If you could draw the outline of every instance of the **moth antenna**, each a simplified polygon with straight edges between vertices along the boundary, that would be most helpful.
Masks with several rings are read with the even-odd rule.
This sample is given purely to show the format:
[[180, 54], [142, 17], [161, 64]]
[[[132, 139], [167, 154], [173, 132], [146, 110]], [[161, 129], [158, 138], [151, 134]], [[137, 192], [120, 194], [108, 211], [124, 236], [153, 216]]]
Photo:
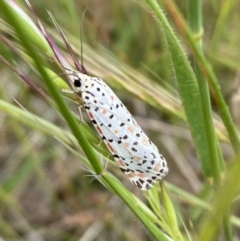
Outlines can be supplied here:
[[60, 34], [61, 37], [64, 42], [64, 43], [66, 46], [74, 62], [75, 66], [78, 71], [81, 71], [81, 67], [78, 61], [78, 59], [75, 54], [65, 35], [58, 24], [51, 12], [47, 10], [48, 13], [55, 26]]
[[81, 66], [81, 70], [83, 74], [88, 74], [86, 69], [85, 68], [83, 64], [83, 38], [82, 40], [83, 36], [83, 21], [86, 13], [88, 9], [86, 8], [83, 13], [82, 15], [81, 22], [80, 37], [80, 45], [81, 43], [80, 49], [81, 47], [80, 52]]

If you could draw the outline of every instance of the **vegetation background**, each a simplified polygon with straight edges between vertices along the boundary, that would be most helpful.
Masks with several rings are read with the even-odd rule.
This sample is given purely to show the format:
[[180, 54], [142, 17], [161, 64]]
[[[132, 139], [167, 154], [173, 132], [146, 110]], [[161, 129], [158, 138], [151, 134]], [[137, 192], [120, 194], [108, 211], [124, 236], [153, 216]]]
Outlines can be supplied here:
[[[84, 164], [83, 153], [72, 141], [67, 123], [57, 109], [28, 85], [4, 63], [0, 64], [0, 191], [0, 240], [77, 240], [81, 241], [104, 240], [153, 240], [153, 237], [158, 240], [240, 240], [239, 197], [239, 174], [238, 141], [234, 141], [234, 134], [228, 135], [226, 122], [221, 120], [223, 111], [218, 96], [211, 84], [213, 117], [208, 118], [209, 122], [197, 119], [199, 112], [191, 106], [191, 92], [184, 91], [184, 86], [192, 85], [183, 78], [190, 73], [188, 67], [178, 70], [180, 53], [173, 54], [171, 45], [168, 34], [164, 26], [160, 27], [159, 18], [155, 16], [156, 11], [150, 1], [70, 0], [52, 1], [40, 0], [30, 0], [33, 8], [45, 28], [51, 33], [65, 58], [72, 64], [71, 57], [46, 10], [50, 10], [76, 52], [80, 55], [80, 28], [84, 28], [83, 41], [83, 54], [84, 64], [89, 74], [101, 77], [111, 86], [167, 160], [170, 170], [164, 181], [168, 196], [163, 201], [158, 187], [152, 192], [144, 194], [130, 183], [115, 165], [111, 162], [106, 166], [106, 159], [98, 154], [99, 159], [108, 171], [118, 178], [133, 195], [144, 202], [140, 204], [134, 202], [132, 206], [145, 205], [155, 212], [146, 211], [150, 217], [147, 225], [123, 199], [97, 181], [98, 176]], [[190, 27], [194, 20], [194, 14], [202, 19], [202, 24], [193, 38], [201, 45], [207, 62], [206, 66], [212, 69], [220, 87], [223, 98], [230, 111], [234, 124], [233, 131], [240, 127], [240, 79], [239, 72], [240, 60], [239, 1], [231, 0], [192, 1], [197, 5], [197, 13], [191, 14], [191, 1], [179, 1], [172, 5], [173, 1], [158, 1], [188, 58], [189, 62], [193, 67], [201, 63], [181, 23], [181, 14]], [[24, 44], [19, 41], [3, 8], [0, 12], [0, 33], [22, 53], [17, 55], [14, 49], [1, 42], [0, 53], [14, 68], [27, 75], [37, 86], [50, 95], [36, 66], [29, 57]], [[199, 135], [207, 129], [201, 129], [204, 123], [209, 123], [212, 140], [218, 147], [214, 132], [211, 133], [211, 120], [213, 120], [220, 145], [217, 159], [219, 170], [211, 167], [212, 150], [206, 140], [207, 154], [205, 148], [199, 144], [198, 138], [210, 139]], [[92, 146], [106, 157], [109, 157], [102, 143], [99, 147], [99, 140], [83, 110], [83, 120], [89, 125], [84, 133], [90, 140]], [[148, 225], [150, 222], [173, 239], [163, 239]], [[34, 17], [23, 0], [14, 1], [35, 21]], [[78, 116], [77, 104], [67, 99], [69, 109]], [[38, 47], [35, 51], [46, 61], [48, 54]], [[52, 81], [58, 86], [56, 75], [63, 76], [59, 69], [52, 77]], [[49, 57], [48, 69], [54, 69], [56, 65]], [[33, 114], [44, 119], [47, 123], [36, 119]], [[178, 12], [174, 14], [173, 6], [177, 6]], [[77, 157], [73, 150], [78, 151], [81, 157]], [[200, 79], [209, 75], [197, 75]], [[88, 10], [82, 20], [84, 9]], [[192, 103], [200, 101], [197, 96]], [[60, 133], [53, 128], [60, 127]], [[208, 162], [203, 160], [206, 154]], [[120, 193], [125, 193], [119, 186]], [[181, 101], [186, 104], [183, 109]], [[52, 123], [54, 127], [47, 124]]]

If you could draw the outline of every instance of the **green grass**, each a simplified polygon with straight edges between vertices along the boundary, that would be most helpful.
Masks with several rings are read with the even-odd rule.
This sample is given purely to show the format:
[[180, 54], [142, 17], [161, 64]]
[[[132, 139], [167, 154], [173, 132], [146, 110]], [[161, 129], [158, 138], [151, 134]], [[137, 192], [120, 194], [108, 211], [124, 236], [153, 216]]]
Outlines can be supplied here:
[[[52, 36], [66, 62], [64, 66], [73, 66], [73, 61], [45, 8], [50, 10], [63, 31], [76, 54], [80, 52], [79, 29], [84, 26], [83, 47], [84, 64], [90, 75], [100, 77], [110, 85], [123, 101], [134, 116], [141, 116], [139, 124], [143, 125], [150, 138], [159, 148], [169, 163], [170, 171], [164, 182], [147, 192], [141, 193], [120, 172], [94, 130], [83, 110], [83, 121], [79, 120], [78, 111], [79, 100], [70, 94], [63, 93], [60, 89], [67, 88], [65, 75], [43, 35], [33, 24], [37, 20], [21, 0], [17, 9], [6, 2], [2, 2], [0, 24], [1, 34], [5, 39], [0, 46], [2, 58], [10, 63], [11, 67], [1, 63], [0, 104], [1, 115], [0, 164], [0, 237], [7, 240], [25, 240], [27, 236], [35, 235], [45, 240], [159, 240], [223, 240], [232, 241], [239, 232], [240, 221], [237, 217], [238, 210], [239, 176], [240, 167], [239, 160], [240, 141], [238, 129], [239, 121], [237, 85], [234, 81], [238, 71], [240, 56], [236, 54], [240, 36], [237, 30], [237, 1], [228, 1], [218, 5], [213, 1], [204, 4], [203, 10], [201, 1], [186, 1], [186, 7], [167, 0], [157, 2], [153, 0], [132, 1], [104, 1], [100, 4], [95, 1], [32, 1], [33, 8], [42, 24]], [[88, 8], [83, 23], [80, 15]], [[232, 28], [224, 28], [229, 24]]]

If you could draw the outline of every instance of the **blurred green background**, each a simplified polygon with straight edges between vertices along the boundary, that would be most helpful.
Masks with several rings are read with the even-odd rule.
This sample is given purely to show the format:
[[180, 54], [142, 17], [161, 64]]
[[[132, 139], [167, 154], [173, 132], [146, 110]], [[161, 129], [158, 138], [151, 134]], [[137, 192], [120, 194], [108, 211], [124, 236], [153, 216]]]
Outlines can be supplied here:
[[[143, 1], [78, 0], [72, 1], [62, 0], [56, 1], [32, 0], [31, 3], [37, 15], [45, 27], [57, 34], [56, 30], [45, 9], [51, 11], [72, 45], [76, 47], [80, 54], [80, 28], [83, 27], [83, 59], [89, 73], [100, 76], [111, 86], [167, 160], [170, 168], [166, 181], [196, 196], [204, 194], [203, 187], [205, 182], [188, 127], [185, 121], [171, 62], [166, 44], [155, 19]], [[118, 197], [111, 193], [94, 179], [79, 160], [75, 157], [58, 141], [52, 136], [36, 130], [18, 121], [4, 112], [0, 113], [0, 239], [5, 240], [77, 240], [81, 241], [100, 240], [152, 240], [145, 228]], [[237, 127], [240, 123], [240, 56], [239, 45], [240, 41], [239, 16], [240, 2], [212, 0], [213, 1], [203, 1], [203, 25], [204, 29], [203, 50], [210, 61], [217, 76], [224, 96]], [[64, 119], [43, 98], [34, 91], [4, 64], [0, 62], [0, 98], [17, 106], [15, 99], [28, 111], [59, 126], [63, 129], [68, 129]], [[22, 71], [39, 86], [44, 88], [35, 72], [4, 44], [0, 43], [0, 53], [18, 69]], [[225, 130], [218, 116], [215, 114], [215, 122], [224, 157], [227, 162], [233, 158], [232, 148], [228, 143]], [[144, 199], [143, 195], [127, 179], [116, 166], [108, 165], [107, 169], [119, 178], [127, 188], [140, 198]], [[179, 207], [178, 212], [186, 214], [186, 221], [191, 208], [187, 201], [175, 194], [170, 195]], [[192, 54], [181, 37], [168, 9], [159, 1], [167, 15], [167, 17], [184, 47], [191, 62]], [[12, 41], [11, 29], [4, 19], [4, 13], [0, 11], [0, 24], [1, 34]], [[186, 15], [185, 1], [175, 1], [185, 17]], [[18, 0], [17, 3], [31, 16], [24, 1]], [[78, 115], [77, 105], [69, 103], [70, 109]], [[61, 44], [60, 49], [71, 62], [70, 56]], [[85, 113], [83, 112], [84, 121], [90, 123]], [[239, 237], [239, 229], [236, 228], [235, 237]], [[86, 8], [87, 11], [82, 22], [82, 15]], [[133, 83], [128, 81], [133, 75]]]

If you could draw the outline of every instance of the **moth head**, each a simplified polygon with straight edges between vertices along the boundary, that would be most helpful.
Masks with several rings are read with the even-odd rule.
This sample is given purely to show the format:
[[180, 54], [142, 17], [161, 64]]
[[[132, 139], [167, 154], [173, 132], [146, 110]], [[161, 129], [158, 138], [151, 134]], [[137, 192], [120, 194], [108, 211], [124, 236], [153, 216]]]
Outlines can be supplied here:
[[88, 76], [85, 74], [78, 72], [74, 74], [73, 81], [73, 85], [77, 93], [81, 93], [81, 92], [85, 91], [86, 85], [87, 79], [88, 81], [89, 76]]
[[81, 79], [77, 76], [75, 76], [73, 82], [74, 87], [78, 90], [80, 90], [82, 83], [81, 84]]

